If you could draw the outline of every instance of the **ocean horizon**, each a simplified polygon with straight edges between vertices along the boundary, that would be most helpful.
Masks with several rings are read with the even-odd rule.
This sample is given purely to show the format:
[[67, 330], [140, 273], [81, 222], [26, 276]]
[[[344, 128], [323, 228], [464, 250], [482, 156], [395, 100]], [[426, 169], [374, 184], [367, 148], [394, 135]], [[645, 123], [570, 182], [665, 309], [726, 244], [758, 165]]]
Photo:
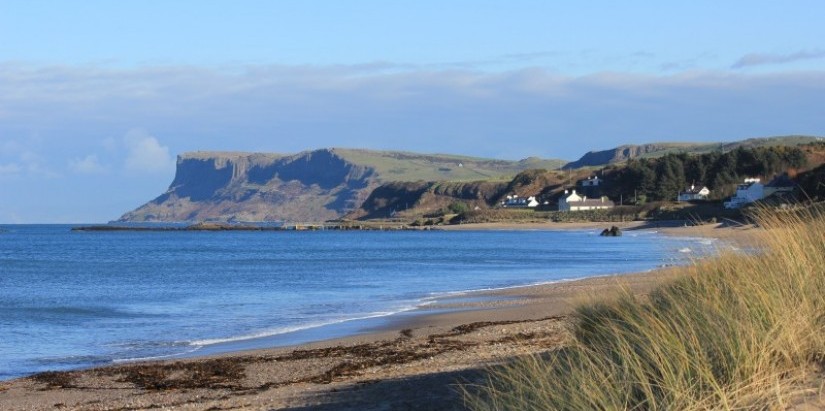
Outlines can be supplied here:
[[619, 238], [599, 237], [595, 230], [566, 231], [528, 230], [442, 231], [192, 232], [71, 232], [71, 225], [0, 225], [0, 373], [0, 381], [44, 371], [75, 369], [145, 359], [174, 358], [269, 346], [283, 346], [356, 334], [442, 298], [468, 292], [556, 282], [596, 276], [646, 271], [667, 265], [685, 264], [708, 248], [711, 239], [668, 237], [651, 231], [632, 231]]

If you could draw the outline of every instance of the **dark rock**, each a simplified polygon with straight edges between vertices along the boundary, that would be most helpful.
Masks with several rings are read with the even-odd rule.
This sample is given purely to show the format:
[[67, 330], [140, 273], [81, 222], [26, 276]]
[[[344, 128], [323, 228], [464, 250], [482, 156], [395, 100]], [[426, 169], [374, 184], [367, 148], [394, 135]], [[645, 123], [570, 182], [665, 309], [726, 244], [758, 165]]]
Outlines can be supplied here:
[[600, 235], [602, 236], [617, 237], [622, 236], [622, 232], [617, 226], [613, 226], [609, 229], [604, 229], [601, 233]]

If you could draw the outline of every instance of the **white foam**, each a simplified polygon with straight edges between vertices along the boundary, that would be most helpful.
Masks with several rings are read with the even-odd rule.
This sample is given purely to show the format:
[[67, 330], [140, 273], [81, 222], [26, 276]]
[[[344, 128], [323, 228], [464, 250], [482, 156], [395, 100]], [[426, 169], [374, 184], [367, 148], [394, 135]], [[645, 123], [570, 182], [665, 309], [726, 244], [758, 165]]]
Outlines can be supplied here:
[[111, 363], [117, 364], [134, 362], [159, 360], [171, 358], [181, 356], [192, 353], [200, 349], [202, 347], [193, 347], [193, 348], [184, 352], [164, 355], [143, 357], [139, 357], [122, 359], [113, 359]]
[[572, 278], [565, 278], [545, 281], [507, 286], [484, 288], [472, 289], [456, 291], [436, 292], [432, 293], [427, 297], [423, 297], [421, 306], [430, 305], [442, 299], [447, 299], [460, 296], [479, 293], [514, 289], [562, 283], [587, 279], [591, 278], [608, 277], [616, 275], [627, 274], [623, 272], [621, 273], [613, 273], [594, 275], [590, 275], [582, 277]]
[[394, 311], [378, 312], [356, 317], [338, 319], [292, 326], [275, 328], [251, 334], [222, 338], [207, 339], [191, 341], [187, 342], [190, 346], [201, 347], [219, 344], [250, 340], [275, 336], [300, 331], [332, 325], [361, 320], [384, 317], [416, 309], [419, 305], [404, 307]]

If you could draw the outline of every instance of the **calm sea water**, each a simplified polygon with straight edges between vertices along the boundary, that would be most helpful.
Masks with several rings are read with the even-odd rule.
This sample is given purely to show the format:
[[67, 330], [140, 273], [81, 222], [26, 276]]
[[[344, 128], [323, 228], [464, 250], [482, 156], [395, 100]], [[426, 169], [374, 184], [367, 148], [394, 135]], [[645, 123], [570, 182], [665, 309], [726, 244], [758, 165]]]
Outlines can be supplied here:
[[40, 371], [77, 368], [135, 359], [154, 358], [209, 352], [221, 346], [268, 337], [267, 345], [330, 337], [358, 331], [360, 319], [379, 318], [418, 307], [435, 296], [458, 291], [515, 286], [614, 273], [634, 272], [684, 262], [700, 248], [703, 240], [670, 238], [651, 233], [628, 233], [622, 238], [600, 238], [593, 232], [514, 231], [339, 232], [71, 232], [68, 225], [23, 226], [0, 226], [0, 380]]

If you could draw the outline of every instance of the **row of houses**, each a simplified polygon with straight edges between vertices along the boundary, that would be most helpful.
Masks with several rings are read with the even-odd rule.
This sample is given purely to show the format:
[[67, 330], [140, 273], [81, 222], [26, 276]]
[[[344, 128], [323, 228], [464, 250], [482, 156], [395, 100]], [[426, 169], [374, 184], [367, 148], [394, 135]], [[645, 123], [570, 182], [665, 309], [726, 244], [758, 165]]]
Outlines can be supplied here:
[[[601, 210], [613, 208], [617, 205], [605, 196], [600, 195], [600, 186], [602, 182], [598, 177], [591, 177], [577, 182], [577, 188], [580, 192], [575, 189], [565, 190], [558, 202], [558, 211], [570, 211]], [[730, 209], [739, 208], [745, 205], [765, 198], [778, 193], [789, 192], [793, 190], [793, 184], [778, 178], [764, 186], [759, 178], [746, 178], [743, 184], [738, 185], [734, 196], [724, 203], [724, 207]], [[707, 200], [711, 192], [706, 186], [693, 184], [677, 195], [677, 201], [681, 202], [702, 201]], [[549, 205], [548, 200], [541, 203], [535, 196], [521, 197], [514, 195], [508, 195], [500, 205], [504, 207], [519, 208], [534, 208], [540, 205]]]

